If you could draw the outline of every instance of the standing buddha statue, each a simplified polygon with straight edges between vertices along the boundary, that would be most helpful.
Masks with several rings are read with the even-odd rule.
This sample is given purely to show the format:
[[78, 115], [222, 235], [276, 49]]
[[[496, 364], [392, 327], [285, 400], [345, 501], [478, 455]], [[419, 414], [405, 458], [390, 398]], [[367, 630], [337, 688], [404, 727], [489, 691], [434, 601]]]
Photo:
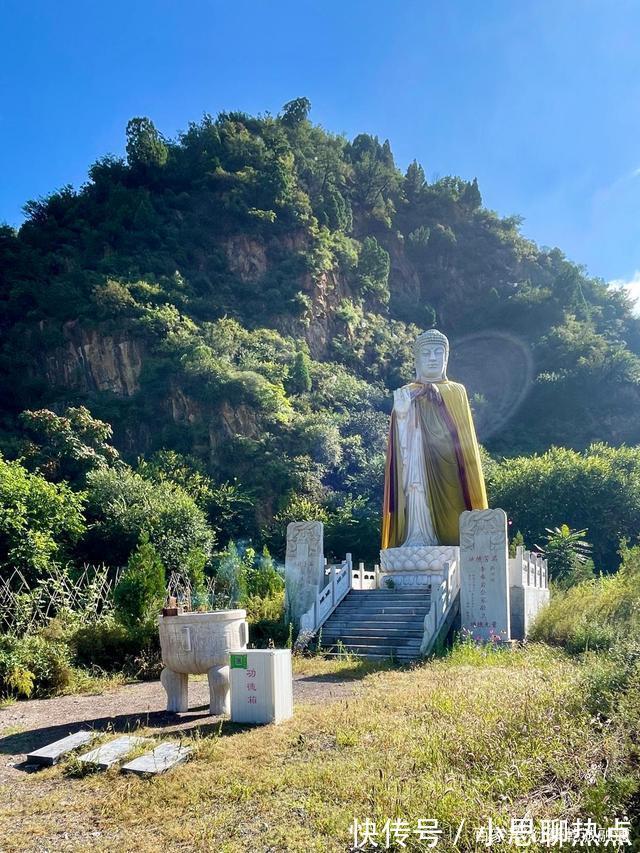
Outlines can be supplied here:
[[446, 374], [449, 352], [449, 342], [446, 336], [434, 328], [419, 335], [414, 345], [416, 380], [395, 391], [386, 460], [382, 532], [382, 549], [459, 544], [459, 517], [464, 510], [488, 508], [487, 499], [478, 444], [465, 386], [449, 381]]

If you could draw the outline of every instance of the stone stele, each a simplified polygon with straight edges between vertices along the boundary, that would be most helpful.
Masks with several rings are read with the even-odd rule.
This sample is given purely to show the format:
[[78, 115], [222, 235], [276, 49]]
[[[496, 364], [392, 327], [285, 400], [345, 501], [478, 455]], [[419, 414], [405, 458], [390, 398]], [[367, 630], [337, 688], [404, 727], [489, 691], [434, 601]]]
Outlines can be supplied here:
[[461, 578], [460, 605], [462, 630], [470, 633], [474, 640], [481, 641], [501, 642], [510, 640], [510, 616], [507, 518], [503, 509], [495, 509], [464, 511], [460, 518], [460, 558]]
[[314, 603], [317, 592], [323, 588], [325, 578], [323, 544], [323, 523], [318, 521], [290, 522], [287, 528], [287, 540], [285, 562], [286, 602], [289, 621], [299, 625], [300, 618]]

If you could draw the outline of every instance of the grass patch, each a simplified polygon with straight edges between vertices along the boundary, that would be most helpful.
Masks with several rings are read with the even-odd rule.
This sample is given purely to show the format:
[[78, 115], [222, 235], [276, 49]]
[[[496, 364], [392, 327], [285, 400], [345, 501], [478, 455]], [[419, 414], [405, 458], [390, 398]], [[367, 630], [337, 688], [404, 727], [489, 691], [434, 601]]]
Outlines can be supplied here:
[[339, 657], [324, 657], [320, 655], [308, 656], [294, 655], [292, 659], [294, 675], [309, 676], [335, 675], [337, 677], [359, 679], [373, 672], [382, 671], [394, 668], [394, 664], [390, 661], [382, 661], [368, 660], [353, 654]]
[[560, 645], [575, 653], [591, 650], [609, 650], [621, 643], [635, 642], [640, 644], [640, 545], [632, 548], [622, 547], [621, 552], [622, 562], [618, 573], [581, 583], [565, 591], [556, 589], [548, 606], [541, 611], [531, 632], [531, 638], [553, 644]]
[[[622, 717], [587, 707], [594, 662], [539, 645], [512, 650], [478, 650], [462, 644], [449, 656], [420, 666], [364, 673], [362, 692], [346, 701], [297, 707], [294, 719], [282, 725], [250, 729], [226, 724], [199, 733], [196, 759], [153, 781], [111, 774], [65, 780], [59, 768], [28, 778], [1, 797], [0, 828], [6, 850], [54, 849], [137, 850], [296, 851], [345, 851], [349, 849], [349, 829], [354, 817], [382, 822], [389, 818], [435, 818], [446, 831], [438, 849], [474, 850], [473, 828], [491, 818], [505, 826], [511, 818], [591, 817], [601, 822], [622, 814], [638, 786], [630, 756], [631, 735]], [[305, 657], [295, 662], [307, 674], [340, 673], [340, 662]], [[464, 818], [467, 823], [457, 847], [452, 846], [446, 833]], [[405, 850], [426, 849], [411, 837]]]

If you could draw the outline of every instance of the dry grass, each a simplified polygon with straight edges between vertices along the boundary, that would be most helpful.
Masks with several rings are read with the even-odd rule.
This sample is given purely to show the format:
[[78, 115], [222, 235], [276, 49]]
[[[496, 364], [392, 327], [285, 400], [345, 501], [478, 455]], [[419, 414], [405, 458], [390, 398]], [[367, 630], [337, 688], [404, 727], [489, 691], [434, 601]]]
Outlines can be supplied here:
[[[513, 817], [610, 817], [622, 814], [619, 799], [628, 794], [624, 733], [614, 725], [604, 726], [584, 709], [585, 666], [545, 647], [489, 653], [462, 645], [447, 658], [412, 669], [370, 673], [364, 676], [364, 689], [356, 698], [331, 704], [297, 707], [294, 719], [276, 727], [244, 729], [226, 723], [221, 730], [203, 731], [196, 740], [196, 758], [164, 777], [148, 780], [108, 773], [77, 778], [66, 777], [64, 767], [44, 771], [2, 791], [0, 834], [4, 850], [187, 851], [348, 851], [349, 829], [354, 817], [382, 822], [388, 817], [436, 818], [447, 831], [465, 817], [467, 824], [457, 847], [444, 835], [438, 850], [473, 850], [476, 846], [468, 832], [491, 816], [502, 822]], [[338, 672], [346, 663], [309, 659], [296, 667], [315, 667], [314, 674]], [[426, 849], [410, 838], [405, 850]]]

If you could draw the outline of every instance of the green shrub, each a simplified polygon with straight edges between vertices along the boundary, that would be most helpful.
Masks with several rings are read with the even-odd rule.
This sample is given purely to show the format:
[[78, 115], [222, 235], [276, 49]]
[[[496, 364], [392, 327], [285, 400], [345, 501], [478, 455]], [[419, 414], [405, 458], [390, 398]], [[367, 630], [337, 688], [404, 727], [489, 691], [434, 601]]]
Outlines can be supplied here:
[[121, 566], [127, 561], [132, 550], [140, 540], [141, 534], [146, 533], [159, 554], [167, 571], [183, 571], [191, 553], [197, 549], [209, 559], [213, 537], [204, 513], [184, 489], [170, 481], [152, 482], [125, 467], [117, 470], [107, 469], [95, 471], [88, 475], [88, 516], [92, 524], [86, 542], [87, 557], [94, 562], [108, 561], [110, 565]]
[[586, 530], [577, 531], [571, 530], [567, 524], [551, 529], [547, 528], [543, 546], [536, 545], [537, 550], [540, 546], [548, 561], [549, 572], [550, 576], [559, 586], [566, 588], [594, 577], [593, 563], [590, 558], [591, 544], [583, 539], [587, 532]]
[[71, 491], [66, 484], [51, 484], [38, 474], [31, 474], [17, 461], [7, 462], [0, 455], [0, 574], [7, 575], [17, 568], [22, 572], [28, 582], [35, 581], [48, 573], [53, 562], [64, 557], [85, 529], [82, 508], [84, 496]]
[[630, 548], [623, 546], [621, 550], [622, 562], [618, 572], [611, 576], [602, 576], [594, 580], [581, 583], [566, 590], [555, 589], [549, 605], [540, 612], [531, 632], [531, 639], [564, 646], [571, 652], [602, 649], [612, 649], [621, 643], [633, 640], [640, 642], [640, 546]]
[[588, 529], [593, 549], [593, 558], [597, 571], [614, 572], [617, 564], [617, 550], [622, 536], [637, 537], [640, 514], [640, 447], [612, 447], [601, 443], [592, 445], [582, 453], [566, 448], [554, 447], [543, 454], [506, 459], [492, 469], [488, 483], [489, 505], [503, 507], [512, 521], [513, 529], [522, 531], [526, 543], [543, 542], [546, 529], [563, 523], [576, 530]]
[[286, 644], [289, 626], [285, 619], [285, 603], [284, 590], [268, 597], [250, 596], [246, 602], [247, 618], [250, 624], [249, 631], [249, 642], [251, 646], [261, 648], [271, 646], [283, 648]]
[[255, 559], [248, 572], [247, 584], [248, 588], [248, 595], [267, 600], [277, 597], [284, 589], [284, 578], [277, 568], [266, 546], [264, 546], [262, 555]]
[[161, 668], [158, 630], [153, 622], [133, 627], [128, 627], [112, 619], [105, 619], [95, 624], [83, 626], [76, 631], [70, 641], [76, 665], [90, 669], [97, 668], [107, 673], [122, 672], [131, 677], [157, 677]]
[[45, 631], [20, 638], [5, 635], [0, 637], [0, 694], [4, 695], [42, 698], [63, 692], [72, 683], [73, 673], [71, 662], [71, 653], [66, 641], [49, 637]]
[[147, 622], [161, 606], [165, 596], [166, 584], [164, 567], [156, 550], [145, 536], [129, 559], [126, 571], [114, 590], [114, 601], [117, 618], [127, 627], [134, 628]]

